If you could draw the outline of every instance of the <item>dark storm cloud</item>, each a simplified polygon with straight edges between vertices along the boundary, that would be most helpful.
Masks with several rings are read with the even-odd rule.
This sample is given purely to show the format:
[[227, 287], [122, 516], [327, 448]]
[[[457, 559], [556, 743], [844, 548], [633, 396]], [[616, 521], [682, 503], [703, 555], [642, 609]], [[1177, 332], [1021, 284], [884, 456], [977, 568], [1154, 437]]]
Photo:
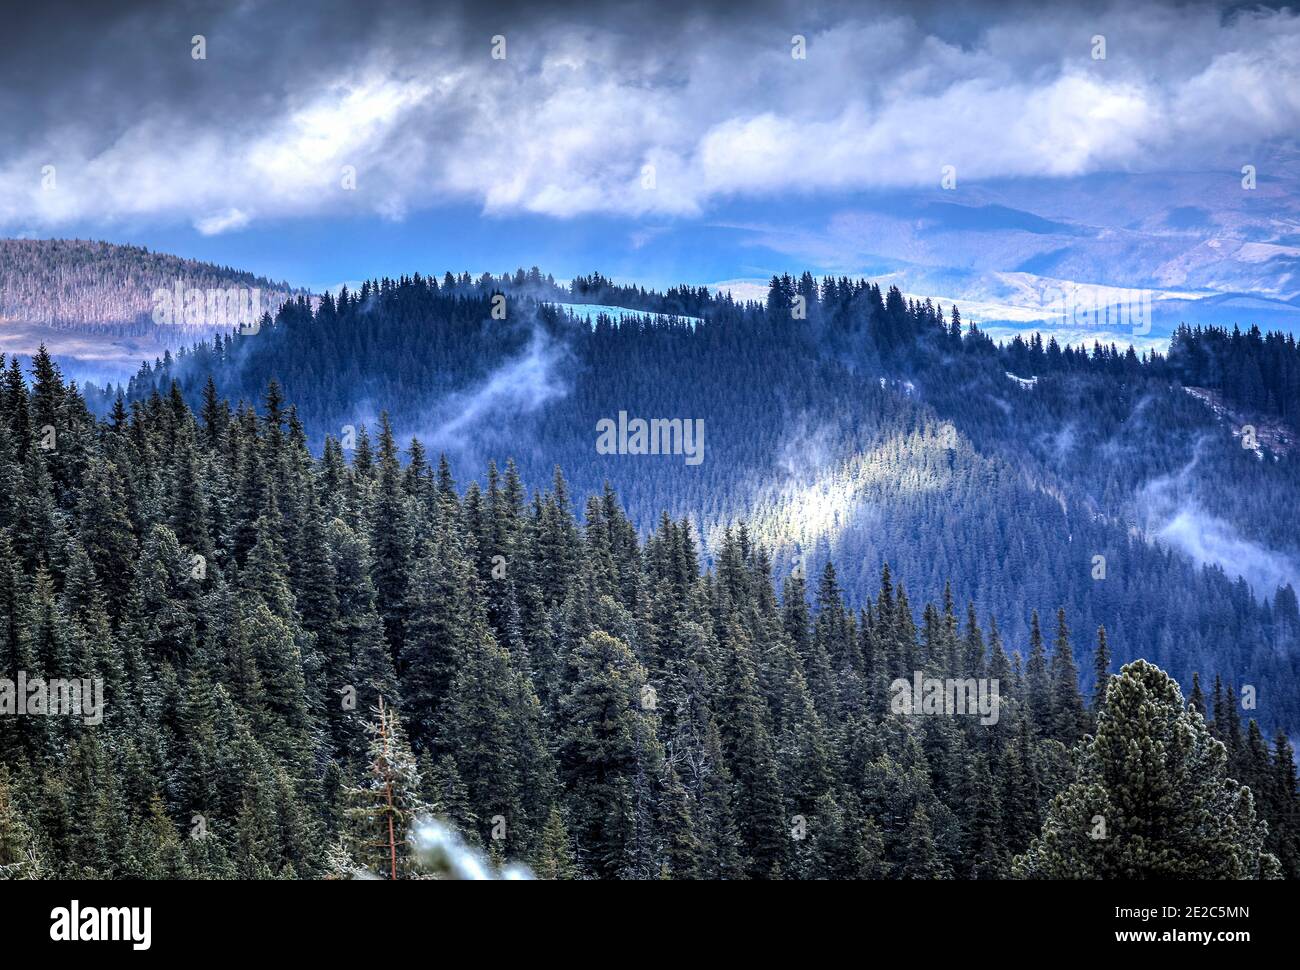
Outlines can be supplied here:
[[[34, 231], [68, 222], [139, 218], [192, 222], [205, 232], [227, 231], [261, 219], [346, 209], [400, 218], [411, 208], [444, 200], [474, 200], [490, 211], [696, 215], [718, 197], [930, 184], [947, 163], [967, 177], [1075, 175], [1098, 170], [1232, 162], [1239, 146], [1290, 135], [1300, 117], [1300, 33], [1293, 13], [1205, 6], [884, 4], [631, 4], [239, 3], [153, 3], [47, 5], [6, 13], [5, 55], [0, 60], [0, 231]], [[507, 37], [506, 61], [488, 56], [494, 34]], [[807, 60], [790, 57], [794, 34], [807, 37]], [[1096, 33], [1107, 38], [1106, 61], [1089, 56]], [[206, 38], [207, 59], [193, 60], [190, 38]], [[356, 191], [343, 188], [345, 168], [356, 171]]]

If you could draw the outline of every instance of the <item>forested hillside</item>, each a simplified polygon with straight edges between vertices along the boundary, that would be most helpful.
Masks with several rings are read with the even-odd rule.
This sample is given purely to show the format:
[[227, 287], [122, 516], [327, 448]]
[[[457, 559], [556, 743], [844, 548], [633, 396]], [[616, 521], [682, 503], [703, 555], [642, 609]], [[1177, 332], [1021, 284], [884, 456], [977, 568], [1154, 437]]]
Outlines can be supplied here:
[[[776, 277], [763, 306], [681, 287], [660, 295], [592, 275], [563, 286], [537, 272], [383, 280], [323, 301], [316, 311], [292, 301], [256, 337], [219, 338], [144, 368], [124, 393], [133, 402], [176, 384], [189, 405], [200, 408], [210, 378], [216, 395], [255, 402], [273, 379], [297, 405], [306, 437], [318, 455], [328, 434], [358, 454], [370, 449], [379, 411], [387, 408], [401, 437], [417, 435], [469, 473], [514, 458], [525, 481], [546, 481], [558, 463], [579, 496], [615, 483], [636, 532], [645, 538], [664, 511], [691, 524], [704, 564], [716, 564], [726, 533], [742, 520], [770, 555], [778, 582], [799, 567], [812, 576], [833, 560], [849, 604], [864, 608], [876, 589], [881, 562], [890, 561], [919, 598], [938, 601], [950, 582], [957, 600], [979, 602], [983, 621], [996, 617], [1010, 646], [1027, 651], [1030, 615], [1064, 606], [1082, 630], [1107, 625], [1118, 661], [1143, 657], [1166, 668], [1188, 689], [1193, 671], [1219, 677], [1236, 693], [1251, 686], [1268, 729], [1300, 725], [1299, 617], [1293, 588], [1300, 548], [1292, 522], [1300, 504], [1300, 480], [1294, 455], [1241, 447], [1240, 429], [1183, 388], [1195, 380], [1232, 398], [1236, 384], [1218, 384], [1202, 363], [1219, 355], [1214, 332], [1181, 332], [1169, 358], [1098, 346], [1080, 351], [1034, 337], [999, 348], [958, 314], [861, 280]], [[597, 423], [619, 415], [703, 421], [705, 459], [600, 454], [595, 445]], [[602, 300], [647, 312], [640, 320], [576, 320], [555, 302]], [[1245, 342], [1268, 374], [1286, 374], [1294, 342], [1273, 337]], [[1237, 401], [1244, 414], [1264, 413], [1286, 395]], [[114, 389], [90, 393], [93, 410], [107, 414], [117, 395]]]
[[154, 252], [144, 248], [86, 240], [0, 239], [0, 322], [41, 325], [58, 330], [90, 330], [102, 335], [154, 337], [166, 346], [212, 333], [212, 326], [188, 325], [182, 320], [159, 328], [153, 318], [156, 290], [171, 290], [179, 281], [187, 288], [199, 289], [241, 287], [260, 290], [264, 307], [271, 311], [299, 291], [247, 272]]
[[[413, 876], [419, 873], [404, 835], [425, 812], [447, 819], [497, 860], [524, 861], [542, 878], [693, 878], [1295, 877], [1300, 866], [1294, 755], [1284, 733], [1269, 741], [1223, 683], [1185, 695], [1157, 666], [1137, 661], [1116, 675], [1107, 636], [1062, 610], [1031, 617], [1026, 650], [1010, 650], [985, 604], [914, 596], [907, 573], [879, 563], [870, 595], [850, 609], [834, 565], [788, 577], [778, 598], [770, 555], [742, 523], [722, 532], [707, 570], [691, 524], [665, 516], [642, 537], [613, 488], [579, 498], [557, 469], [546, 490], [530, 492], [513, 464], [464, 485], [416, 439], [400, 447], [386, 421], [347, 458], [332, 438], [316, 459], [297, 411], [272, 382], [255, 408], [229, 405], [210, 384], [197, 415], [177, 387], [117, 406], [101, 421], [42, 353], [30, 378], [10, 367], [0, 407], [0, 673], [103, 680], [102, 720], [32, 713], [0, 720], [0, 873], [6, 876], [227, 877]], [[997, 694], [981, 716], [899, 706], [899, 688], [919, 677], [972, 679]], [[1078, 666], [1096, 671], [1097, 691], [1080, 693]]]
[[1232, 399], [1248, 409], [1280, 416], [1293, 422], [1300, 417], [1300, 354], [1293, 335], [1274, 332], [1264, 334], [1255, 326], [1244, 332], [1237, 327], [1230, 333], [1224, 328], [1181, 327], [1174, 333], [1169, 356], [1169, 369], [1186, 384], [1204, 386], [1223, 391]]

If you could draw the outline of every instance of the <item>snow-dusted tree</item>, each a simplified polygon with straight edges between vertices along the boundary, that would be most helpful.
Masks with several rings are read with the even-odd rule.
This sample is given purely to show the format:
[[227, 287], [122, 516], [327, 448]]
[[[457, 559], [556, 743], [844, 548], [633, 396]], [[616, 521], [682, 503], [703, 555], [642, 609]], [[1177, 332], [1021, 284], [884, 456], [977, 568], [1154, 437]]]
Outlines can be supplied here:
[[1201, 715], [1186, 708], [1177, 683], [1156, 666], [1139, 659], [1123, 667], [1109, 685], [1095, 736], [1082, 750], [1077, 779], [1054, 799], [1041, 833], [1015, 862], [1014, 873], [1022, 878], [1205, 879], [1254, 879], [1280, 876], [1277, 858], [1262, 850], [1266, 827], [1257, 817], [1252, 792], [1227, 776], [1226, 747], [1211, 736]]
[[421, 782], [416, 759], [410, 748], [395, 710], [387, 706], [381, 697], [374, 711], [375, 720], [368, 725], [370, 762], [366, 775], [359, 783], [346, 789], [348, 823], [339, 843], [331, 854], [331, 868], [340, 876], [368, 875], [384, 879], [419, 878], [412, 833], [418, 819], [428, 813], [420, 795]]

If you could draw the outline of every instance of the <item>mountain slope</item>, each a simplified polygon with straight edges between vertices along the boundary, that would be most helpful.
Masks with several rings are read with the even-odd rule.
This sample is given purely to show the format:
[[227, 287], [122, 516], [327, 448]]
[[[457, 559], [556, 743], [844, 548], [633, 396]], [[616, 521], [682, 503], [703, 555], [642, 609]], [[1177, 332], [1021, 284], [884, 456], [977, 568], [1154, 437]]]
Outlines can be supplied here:
[[[614, 481], [634, 525], [648, 531], [663, 514], [690, 520], [709, 561], [742, 520], [772, 556], [778, 575], [815, 574], [832, 559], [852, 605], [868, 606], [883, 562], [890, 562], [917, 598], [942, 599], [951, 580], [955, 599], [982, 602], [1016, 648], [1025, 653], [1032, 615], [1066, 607], [1081, 633], [1107, 626], [1117, 658], [1145, 657], [1167, 666], [1186, 684], [1194, 671], [1232, 683], [1288, 685], [1260, 695], [1270, 723], [1299, 724], [1294, 575], [1300, 555], [1290, 523], [1300, 502], [1295, 462], [1280, 455], [1261, 463], [1212, 412], [1181, 388], [1172, 361], [1019, 343], [1001, 351], [974, 329], [959, 337], [935, 309], [858, 280], [811, 286], [806, 320], [781, 309], [791, 296], [779, 280], [767, 307], [719, 299], [693, 308], [702, 322], [691, 325], [667, 317], [591, 321], [570, 316], [507, 279], [443, 284], [417, 277], [371, 285], [311, 309], [294, 303], [255, 338], [221, 339], [138, 375], [129, 392], [138, 401], [171, 384], [198, 407], [210, 376], [219, 395], [256, 402], [275, 380], [316, 446], [330, 435], [364, 459], [379, 412], [386, 409], [396, 432], [447, 454], [456, 470], [515, 460], [528, 480], [544, 480], [560, 464], [575, 495], [597, 493]], [[625, 418], [703, 421], [704, 461], [693, 465], [685, 454], [605, 454], [597, 447], [599, 422]], [[497, 295], [506, 296], [506, 319], [492, 317]]]
[[[210, 397], [196, 414], [178, 396], [156, 397], [97, 421], [45, 354], [37, 355], [29, 388], [9, 370], [0, 408], [0, 714], [7, 714], [0, 738], [0, 875], [22, 878], [405, 878], [421, 871], [411, 834], [433, 818], [545, 878], [900, 878], [1115, 877], [1256, 879], [1300, 875], [1293, 750], [1282, 733], [1270, 743], [1219, 684], [1185, 698], [1163, 670], [1142, 662], [1114, 671], [1103, 640], [1094, 657], [1106, 690], [1081, 693], [1071, 614], [1057, 613], [1051, 659], [1037, 622], [1026, 665], [1010, 658], [982, 603], [962, 618], [950, 600], [920, 607], [885, 569], [868, 608], [848, 608], [829, 564], [815, 584], [815, 616], [798, 575], [778, 598], [768, 557], [742, 528], [727, 533], [704, 571], [689, 527], [668, 521], [640, 537], [612, 488], [589, 497], [579, 520], [561, 476], [531, 503], [514, 467], [460, 487], [416, 447], [405, 466], [389, 431], [347, 464], [337, 443], [313, 457], [290, 405], [273, 389], [261, 416]], [[1069, 821], [1114, 806], [1103, 852]], [[69, 676], [94, 686], [90, 707], [61, 700]], [[1123, 769], [1136, 749], [1149, 753], [1140, 772]], [[943, 683], [952, 684], [953, 706], [933, 703]], [[55, 429], [57, 448], [30, 432]]]

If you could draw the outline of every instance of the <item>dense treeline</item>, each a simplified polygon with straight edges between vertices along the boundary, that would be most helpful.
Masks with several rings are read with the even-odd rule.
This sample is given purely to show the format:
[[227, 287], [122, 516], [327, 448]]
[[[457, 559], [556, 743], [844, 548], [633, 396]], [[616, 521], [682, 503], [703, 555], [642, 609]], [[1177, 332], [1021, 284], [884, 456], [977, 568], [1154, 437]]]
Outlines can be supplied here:
[[[726, 531], [742, 519], [770, 553], [778, 582], [798, 564], [813, 575], [833, 560], [850, 605], [866, 606], [887, 558], [922, 599], [937, 600], [950, 580], [959, 601], [973, 599], [1001, 623], [1009, 644], [1026, 644], [1031, 613], [1063, 606], [1083, 629], [1111, 628], [1123, 661], [1142, 655], [1172, 672], [1187, 689], [1194, 670], [1259, 690], [1259, 715], [1269, 729], [1300, 724], [1300, 622], [1289, 570], [1300, 556], [1290, 510], [1300, 509], [1300, 477], [1293, 459], [1262, 460], [1239, 446], [1228, 428], [1170, 377], [1168, 359], [1100, 346], [1076, 350], [1036, 336], [999, 348], [958, 312], [862, 280], [777, 277], [762, 306], [680, 288], [665, 295], [618, 287], [596, 274], [562, 286], [535, 270], [513, 274], [384, 280], [324, 299], [315, 311], [303, 300], [290, 303], [255, 337], [218, 338], [143, 369], [125, 395], [138, 402], [176, 382], [189, 405], [201, 408], [209, 377], [221, 396], [254, 401], [273, 379], [294, 402], [314, 452], [329, 434], [358, 449], [384, 406], [403, 437], [417, 435], [465, 469], [516, 458], [522, 479], [542, 482], [559, 463], [578, 496], [616, 480], [627, 515], [644, 538], [664, 511], [692, 522], [704, 564], [714, 564]], [[700, 419], [705, 427], [705, 461], [693, 468], [676, 456], [641, 458], [597, 453], [594, 428], [622, 411], [632, 416]], [[647, 311], [643, 318], [574, 320], [550, 299], [612, 299]], [[1173, 523], [1191, 533], [1224, 567], [1204, 567], [1159, 540]], [[109, 413], [114, 394], [94, 392], [94, 411]], [[507, 294], [505, 320], [493, 318], [493, 296]], [[700, 316], [696, 325], [657, 312]]]
[[[849, 609], [832, 564], [808, 588], [798, 570], [777, 597], [770, 558], [743, 526], [726, 532], [708, 571], [688, 523], [665, 517], [643, 542], [610, 488], [588, 499], [580, 522], [558, 469], [548, 490], [528, 495], [513, 464], [463, 488], [413, 440], [403, 454], [385, 421], [374, 444], [363, 437], [350, 463], [332, 438], [316, 460], [296, 412], [272, 383], [260, 409], [228, 406], [211, 385], [197, 416], [174, 387], [97, 420], [42, 353], [30, 386], [8, 382], [0, 399], [0, 672], [46, 678], [102, 678], [107, 700], [101, 725], [66, 716], [4, 716], [0, 733], [0, 866], [7, 875], [310, 877], [365, 869], [390, 874], [385, 840], [376, 838], [379, 786], [394, 795], [405, 827], [423, 810], [445, 817], [498, 858], [525, 860], [546, 877], [960, 877], [1111, 875], [1256, 877], [1297, 872], [1295, 768], [1286, 736], [1267, 742], [1254, 721], [1243, 729], [1235, 696], [1215, 683], [1210, 738], [1199, 684], [1187, 703], [1160, 670], [1139, 662], [1114, 678], [1104, 631], [1090, 665], [1106, 688], [1085, 704], [1065, 610], [1042, 631], [1036, 614], [1025, 658], [970, 604], [961, 616], [950, 595], [917, 613], [887, 566], [862, 609]], [[899, 712], [892, 681], [917, 675], [998, 680], [996, 718]], [[366, 730], [382, 698], [388, 703], [382, 740]], [[1146, 772], [1127, 771], [1133, 752], [1145, 752]], [[397, 875], [413, 873], [405, 842]], [[1097, 815], [1110, 821], [1105, 840], [1094, 834]]]
[[1293, 335], [1274, 331], [1264, 335], [1256, 325], [1244, 333], [1236, 326], [1231, 333], [1220, 327], [1191, 328], [1183, 325], [1173, 334], [1168, 361], [1169, 368], [1186, 384], [1206, 387], [1221, 391], [1250, 411], [1276, 415], [1293, 422], [1300, 417], [1300, 354]]

